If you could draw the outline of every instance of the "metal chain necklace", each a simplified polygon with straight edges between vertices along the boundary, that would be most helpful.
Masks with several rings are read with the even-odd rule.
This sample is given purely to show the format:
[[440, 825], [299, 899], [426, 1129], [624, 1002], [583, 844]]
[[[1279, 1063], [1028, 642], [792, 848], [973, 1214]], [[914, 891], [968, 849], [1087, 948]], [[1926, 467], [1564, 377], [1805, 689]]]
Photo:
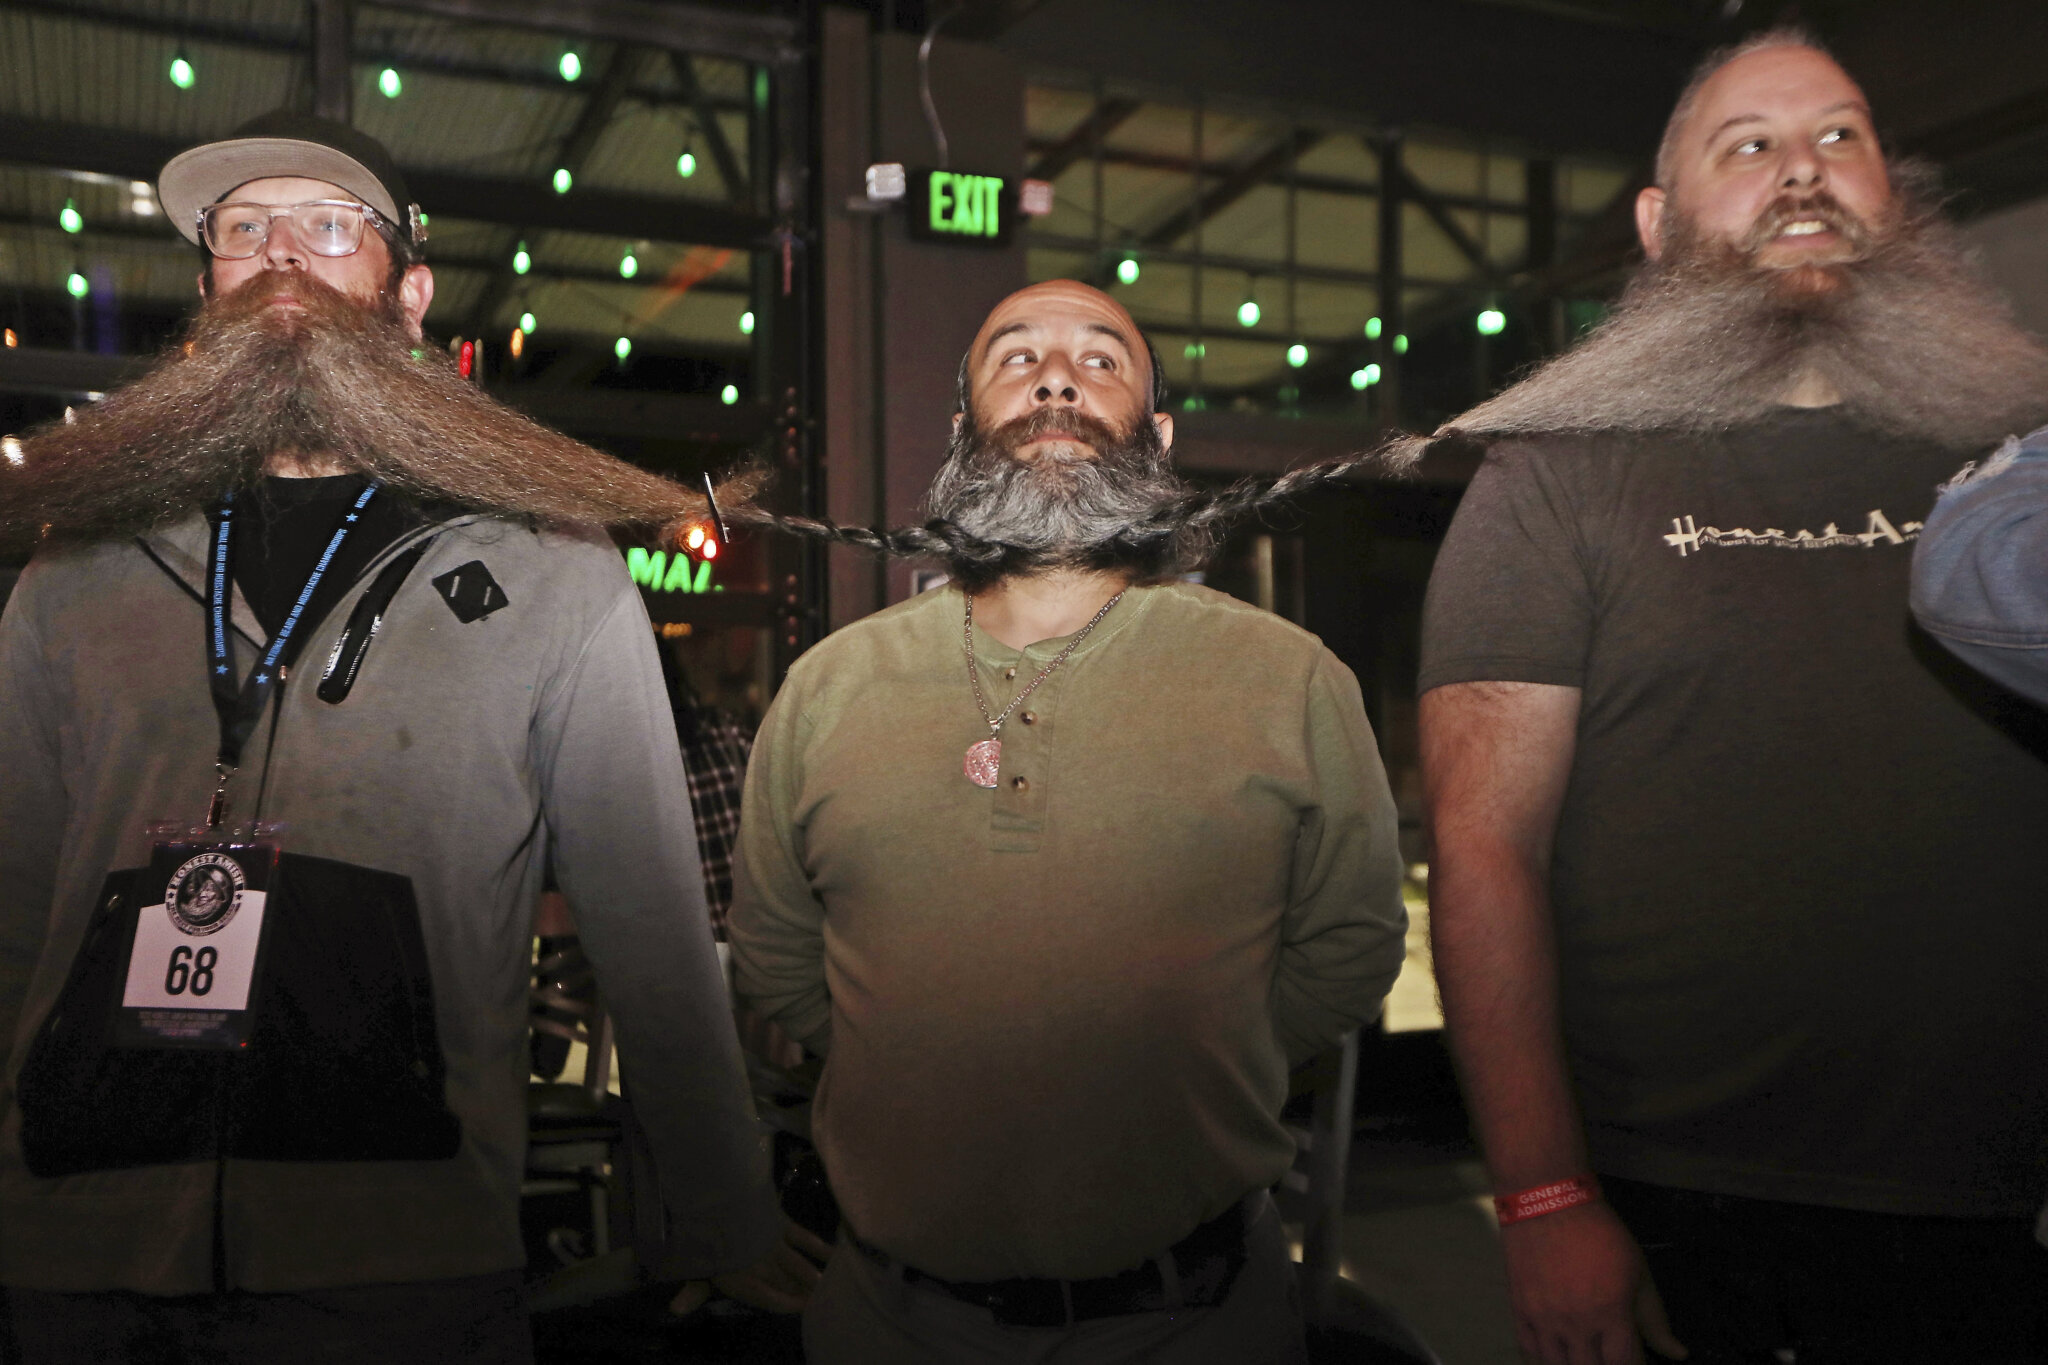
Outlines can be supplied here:
[[975, 700], [990, 731], [990, 737], [969, 746], [965, 752], [963, 770], [966, 777], [976, 785], [985, 788], [996, 788], [1001, 759], [1000, 729], [1013, 711], [1048, 677], [1059, 668], [1125, 594], [1121, 590], [1106, 602], [1066, 645], [1010, 702], [999, 714], [991, 715], [979, 682], [977, 663], [972, 640], [973, 610], [972, 595], [964, 595], [966, 604], [963, 637], [967, 666]]

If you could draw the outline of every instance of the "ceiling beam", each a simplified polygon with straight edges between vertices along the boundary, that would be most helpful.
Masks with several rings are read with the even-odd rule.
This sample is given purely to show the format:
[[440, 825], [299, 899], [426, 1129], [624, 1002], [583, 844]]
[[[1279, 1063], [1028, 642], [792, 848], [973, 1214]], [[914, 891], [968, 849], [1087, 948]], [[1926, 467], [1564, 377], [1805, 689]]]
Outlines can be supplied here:
[[[642, 54], [633, 48], [619, 47], [614, 49], [603, 72], [558, 150], [555, 165], [579, 177], [590, 154], [606, 129], [642, 61]], [[463, 321], [462, 331], [474, 335], [486, 326], [521, 279], [508, 260], [502, 262]], [[529, 224], [516, 225], [513, 236], [522, 240], [532, 228]]]
[[[1189, 157], [1128, 149], [1104, 148], [1104, 164], [1192, 175], [1197, 168]], [[1296, 170], [1295, 183], [1300, 191], [1376, 198], [1380, 188], [1376, 181]], [[1520, 214], [1526, 211], [1524, 203], [1445, 193], [1436, 193], [1438, 201], [1452, 208], [1504, 214]], [[1219, 179], [1232, 173], [1232, 167], [1222, 163], [1205, 162], [1200, 168], [1204, 179]], [[1027, 142], [1027, 150], [1041, 153], [1061, 144], [1062, 140], [1034, 139]], [[1285, 174], [1274, 173], [1264, 183], [1274, 186], [1285, 186]]]
[[102, 355], [90, 352], [28, 346], [0, 347], [0, 390], [69, 397], [110, 391], [134, 379], [151, 363], [152, 357]]
[[1226, 174], [1194, 204], [1177, 211], [1143, 235], [1140, 242], [1148, 249], [1169, 246], [1283, 171], [1291, 159], [1312, 148], [1327, 135], [1321, 130], [1297, 127], [1285, 134], [1269, 147]]
[[[1279, 275], [1286, 271], [1285, 262], [1275, 259], [1239, 256], [1205, 251], [1201, 254], [1172, 248], [1148, 248], [1142, 251], [1143, 261], [1177, 265], [1200, 265], [1207, 268], [1238, 271], [1265, 276]], [[1375, 271], [1322, 266], [1297, 263], [1293, 272], [1297, 279], [1377, 287], [1380, 278]], [[1063, 235], [1034, 230], [1025, 239], [1027, 247], [1085, 253], [1093, 258], [1098, 246], [1092, 237]], [[1122, 248], [1111, 242], [1108, 249], [1113, 256], [1121, 253]]]
[[673, 50], [669, 55], [671, 65], [685, 99], [690, 105], [731, 201], [744, 204], [753, 202], [748, 176], [742, 169], [711, 104], [704, 94], [690, 54]]
[[802, 32], [797, 20], [757, 5], [750, 9], [684, 0], [523, 0], [511, 5], [502, 0], [377, 0], [386, 7], [496, 25], [513, 25], [619, 41], [644, 43], [761, 64], [783, 63], [801, 54]]
[[1060, 139], [1031, 144], [1039, 159], [1025, 172], [1026, 178], [1053, 180], [1071, 166], [1092, 157], [1099, 143], [1141, 108], [1143, 103], [1134, 99], [1108, 98], [1094, 104], [1089, 115]]
[[1438, 196], [1421, 184], [1397, 157], [1389, 161], [1398, 180], [1399, 197], [1402, 202], [1411, 202], [1421, 208], [1430, 221], [1479, 272], [1488, 284], [1499, 284], [1503, 278], [1501, 272], [1488, 257], [1481, 244], [1473, 239], [1453, 217], [1449, 208]]
[[[612, 237], [637, 238], [753, 250], [767, 244], [773, 225], [763, 216], [722, 206], [613, 191], [577, 189], [559, 196], [547, 185], [427, 168], [401, 167], [410, 188], [427, 210], [470, 220], [536, 229], [555, 229]], [[129, 131], [0, 114], [0, 163], [97, 172], [153, 183], [164, 164], [185, 147], [182, 142]]]
[[[264, 29], [204, 19], [168, 19], [82, 0], [0, 0], [0, 10], [36, 14], [133, 32], [153, 34], [184, 41], [301, 57], [309, 51], [305, 29]], [[570, 94], [577, 88], [564, 82], [553, 68], [522, 67], [473, 59], [412, 52], [392, 45], [351, 41], [349, 57], [353, 65], [394, 67]], [[687, 103], [676, 93], [651, 84], [633, 87], [631, 96], [652, 106]], [[712, 107], [729, 111], [745, 111], [750, 105], [744, 96], [707, 96]]]

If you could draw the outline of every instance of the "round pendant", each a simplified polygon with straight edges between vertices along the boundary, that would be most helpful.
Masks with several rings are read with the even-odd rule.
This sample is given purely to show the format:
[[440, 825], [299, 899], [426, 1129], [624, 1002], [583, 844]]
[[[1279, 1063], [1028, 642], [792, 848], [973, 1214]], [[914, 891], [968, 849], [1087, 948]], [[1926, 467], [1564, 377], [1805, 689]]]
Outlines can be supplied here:
[[985, 788], [996, 788], [1001, 759], [1001, 743], [992, 738], [970, 745], [965, 752], [963, 768], [966, 777], [976, 785]]

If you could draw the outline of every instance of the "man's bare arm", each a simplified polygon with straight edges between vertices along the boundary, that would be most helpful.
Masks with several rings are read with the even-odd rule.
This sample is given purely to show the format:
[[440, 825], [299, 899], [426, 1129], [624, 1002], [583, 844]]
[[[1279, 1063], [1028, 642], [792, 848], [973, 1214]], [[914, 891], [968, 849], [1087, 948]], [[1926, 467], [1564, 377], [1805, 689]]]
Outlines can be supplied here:
[[[1435, 844], [1430, 874], [1432, 948], [1449, 1040], [1497, 1193], [1511, 1193], [1589, 1171], [1582, 1123], [1570, 1087], [1559, 1027], [1555, 937], [1548, 895], [1552, 843], [1575, 748], [1580, 689], [1545, 684], [1480, 682], [1437, 687], [1422, 697], [1420, 716], [1425, 791]], [[1520, 1342], [1526, 1358], [1550, 1365], [1632, 1365], [1642, 1359], [1638, 1330], [1662, 1355], [1679, 1356], [1635, 1244], [1607, 1206], [1594, 1203], [1512, 1224], [1502, 1231]]]

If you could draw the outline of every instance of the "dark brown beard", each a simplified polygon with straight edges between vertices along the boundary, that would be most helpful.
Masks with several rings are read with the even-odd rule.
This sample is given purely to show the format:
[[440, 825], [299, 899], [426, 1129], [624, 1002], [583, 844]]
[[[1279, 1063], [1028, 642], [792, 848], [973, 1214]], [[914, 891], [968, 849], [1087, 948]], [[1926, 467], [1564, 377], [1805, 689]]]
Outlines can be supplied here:
[[[0, 553], [25, 549], [41, 535], [56, 543], [132, 536], [175, 520], [259, 479], [270, 455], [295, 452], [330, 458], [348, 471], [365, 473], [414, 498], [554, 525], [575, 524], [673, 529], [705, 517], [707, 500], [699, 494], [550, 430], [498, 402], [464, 379], [445, 352], [416, 343], [387, 296], [368, 306], [305, 274], [264, 272], [231, 293], [208, 299], [184, 340], [135, 383], [22, 441], [20, 464], [0, 464]], [[723, 486], [719, 497], [741, 513], [753, 481]], [[269, 306], [287, 286], [300, 309]]]
[[[1685, 218], [1674, 220], [1661, 259], [1643, 266], [1608, 319], [1580, 344], [1513, 387], [1439, 428], [1484, 439], [1513, 434], [1659, 430], [1714, 431], [1754, 422], [1779, 409], [1795, 381], [1809, 372], [1833, 387], [1846, 413], [1882, 432], [1966, 451], [1985, 448], [2048, 419], [2048, 349], [2012, 323], [2007, 308], [1974, 273], [1947, 224], [1911, 190], [1903, 188], [1885, 220], [1863, 223], [1827, 194], [1774, 202], [1739, 243], [1709, 242]], [[1840, 261], [1775, 270], [1758, 264], [1757, 253], [1787, 222], [1817, 217], [1836, 227], [1848, 247]]]

